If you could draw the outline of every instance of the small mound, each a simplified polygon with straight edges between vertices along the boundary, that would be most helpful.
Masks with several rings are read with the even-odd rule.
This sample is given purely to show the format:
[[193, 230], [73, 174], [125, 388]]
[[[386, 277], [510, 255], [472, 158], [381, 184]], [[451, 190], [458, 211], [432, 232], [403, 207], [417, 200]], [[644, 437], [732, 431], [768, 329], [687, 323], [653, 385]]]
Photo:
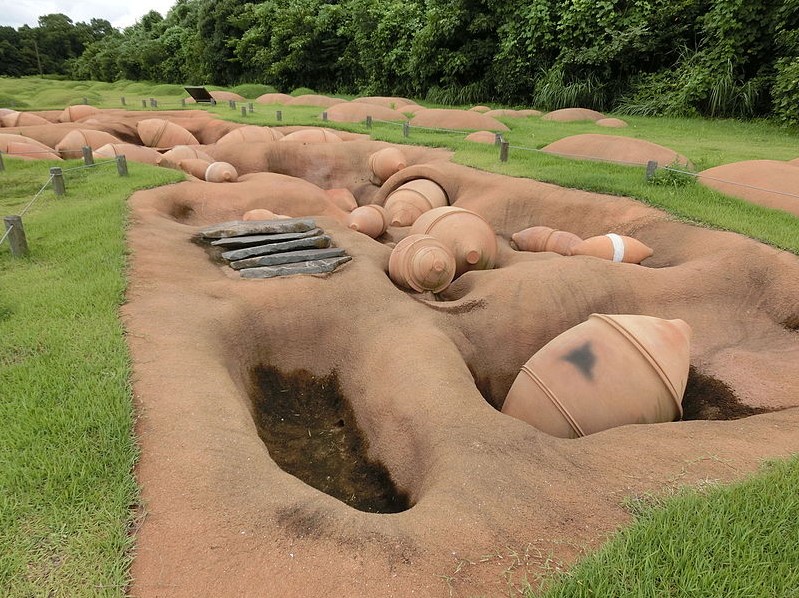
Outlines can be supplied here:
[[293, 99], [290, 95], [282, 93], [267, 93], [260, 96], [255, 101], [262, 104], [275, 104], [286, 105], [290, 103]]
[[405, 114], [412, 114], [414, 115], [420, 113], [421, 111], [428, 110], [426, 107], [418, 105], [414, 105], [410, 105], [404, 106], [399, 110]]
[[603, 118], [596, 121], [595, 120], [595, 124], [599, 126], [611, 128], [624, 128], [628, 126], [627, 122], [623, 120], [615, 118]]
[[632, 138], [599, 134], [582, 134], [564, 138], [548, 145], [542, 151], [567, 157], [596, 159], [631, 163], [645, 165], [650, 161], [655, 161], [662, 165], [667, 165], [675, 163], [686, 164], [690, 163], [687, 158], [668, 148], [648, 141]]
[[380, 106], [393, 109], [398, 110], [406, 106], [415, 105], [414, 101], [402, 97], [371, 96], [367, 97], [363, 97], [352, 100], [355, 103], [363, 103]]
[[501, 117], [522, 118], [526, 116], [519, 111], [511, 109], [495, 109], [484, 113], [484, 115], [491, 117]]
[[233, 92], [221, 90], [209, 91], [210, 95], [218, 102], [221, 101], [245, 101], [245, 98], [238, 94]]
[[482, 105], [476, 105], [468, 110], [481, 113], [485, 113], [490, 111], [491, 109], [490, 107]]
[[345, 103], [345, 100], [330, 97], [322, 95], [307, 94], [291, 98], [288, 102], [289, 105], [302, 106], [313, 106], [327, 108], [338, 104]]
[[799, 166], [799, 157], [788, 162], [788, 164], [792, 165]]
[[542, 116], [543, 113], [541, 111], [533, 109], [524, 109], [516, 111], [522, 116], [527, 117], [537, 117]]
[[496, 141], [496, 136], [494, 132], [488, 131], [477, 131], [466, 136], [465, 140], [473, 142], [493, 145]]
[[703, 171], [699, 175], [699, 182], [722, 193], [766, 207], [785, 211], [799, 217], [799, 168], [794, 164], [773, 160], [751, 160], [722, 165]]
[[590, 109], [578, 108], [567, 108], [556, 110], [545, 115], [542, 120], [558, 122], [596, 121], [605, 118], [604, 114]]
[[393, 109], [375, 104], [363, 103], [346, 102], [330, 107], [327, 111], [329, 120], [336, 122], [363, 122], [368, 115], [374, 119], [392, 121], [402, 121], [406, 120], [405, 115]]
[[466, 130], [478, 130], [509, 131], [508, 127], [494, 118], [473, 111], [450, 109], [427, 109], [417, 113], [410, 122], [412, 126]]

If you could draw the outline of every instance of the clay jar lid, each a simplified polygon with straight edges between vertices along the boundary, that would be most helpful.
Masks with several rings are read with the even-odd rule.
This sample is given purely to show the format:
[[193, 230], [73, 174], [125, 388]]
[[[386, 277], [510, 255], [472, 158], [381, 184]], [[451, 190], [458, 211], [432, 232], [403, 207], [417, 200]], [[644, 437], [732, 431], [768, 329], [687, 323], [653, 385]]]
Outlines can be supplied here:
[[547, 251], [569, 256], [573, 247], [582, 242], [581, 238], [574, 234], [566, 231], [561, 231], [545, 226], [533, 226], [513, 234], [512, 239], [520, 251], [540, 252]]
[[389, 276], [396, 284], [420, 292], [430, 291], [436, 293], [445, 289], [453, 280], [456, 268], [455, 257], [445, 245], [430, 235], [412, 234], [400, 241], [393, 249], [389, 261]]
[[641, 242], [631, 237], [611, 233], [604, 235], [589, 238], [571, 248], [571, 255], [586, 255], [619, 262], [638, 264], [645, 259], [653, 255], [653, 250]]
[[448, 199], [444, 190], [432, 180], [422, 178], [410, 181], [400, 186], [389, 194], [384, 205], [389, 215], [389, 221], [392, 226], [411, 226], [421, 214], [434, 208], [448, 206]]
[[422, 214], [411, 227], [411, 234], [430, 234], [447, 246], [456, 257], [456, 277], [470, 270], [493, 268], [498, 250], [496, 236], [489, 223], [477, 213], [462, 208], [446, 206], [433, 209]]
[[380, 236], [386, 231], [388, 224], [388, 220], [386, 212], [381, 206], [373, 204], [368, 204], [356, 208], [347, 215], [347, 224], [349, 228], [367, 235], [375, 239]]
[[388, 147], [380, 150], [370, 155], [368, 162], [370, 168], [379, 185], [381, 184], [399, 171], [407, 167], [407, 160], [402, 151], [396, 148]]

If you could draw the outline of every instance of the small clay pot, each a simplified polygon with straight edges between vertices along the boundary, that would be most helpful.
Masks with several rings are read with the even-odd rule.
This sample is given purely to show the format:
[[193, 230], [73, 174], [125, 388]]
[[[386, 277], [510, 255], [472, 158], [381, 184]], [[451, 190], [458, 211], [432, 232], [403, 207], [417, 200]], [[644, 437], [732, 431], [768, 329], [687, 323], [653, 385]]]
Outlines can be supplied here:
[[380, 237], [386, 230], [388, 226], [388, 220], [386, 212], [381, 206], [373, 204], [368, 204], [354, 209], [347, 217], [347, 223], [348, 227], [362, 233], [374, 238]]
[[456, 268], [455, 257], [447, 247], [434, 237], [428, 235], [414, 234], [406, 237], [395, 246], [391, 253], [389, 261], [389, 276], [397, 285], [420, 292], [430, 291], [436, 293], [440, 292], [447, 288], [454, 278]]
[[567, 256], [571, 255], [571, 248], [582, 242], [581, 238], [572, 233], [564, 231], [560, 231], [544, 226], [535, 226], [523, 230], [513, 234], [512, 239], [520, 251], [541, 252], [547, 251], [557, 253], [561, 255]]
[[391, 226], [411, 226], [421, 214], [432, 209], [448, 205], [448, 199], [444, 190], [434, 181], [427, 179], [416, 179], [402, 185], [389, 194], [384, 205], [389, 214]]
[[66, 108], [64, 110], [61, 114], [58, 119], [59, 122], [75, 122], [81, 119], [91, 116], [100, 112], [99, 109], [89, 105], [74, 105]]
[[280, 139], [280, 141], [294, 141], [306, 143], [335, 143], [342, 142], [342, 139], [335, 134], [324, 129], [316, 128], [310, 128], [308, 129], [303, 129], [289, 134]]
[[591, 237], [572, 247], [570, 255], [586, 255], [619, 262], [639, 264], [645, 259], [653, 255], [653, 250], [641, 242], [630, 237], [610, 233], [602, 236]]
[[143, 144], [149, 147], [162, 148], [172, 148], [177, 145], [199, 145], [198, 140], [187, 130], [181, 126], [163, 119], [145, 119], [137, 123], [137, 131]]
[[380, 150], [370, 155], [368, 163], [377, 184], [381, 184], [399, 171], [407, 167], [407, 160], [403, 153], [398, 148], [388, 147]]
[[55, 147], [62, 157], [66, 159], [77, 159], [82, 157], [82, 148], [88, 146], [93, 149], [97, 149], [107, 144], [117, 144], [123, 142], [107, 132], [87, 129], [77, 129], [67, 133]]
[[40, 125], [48, 125], [53, 123], [35, 114], [24, 112], [17, 112], [15, 111], [0, 118], [0, 121], [4, 127], [16, 127]]
[[283, 137], [282, 133], [274, 128], [248, 125], [234, 130], [226, 134], [217, 141], [217, 144], [223, 145], [229, 143], [266, 142], [270, 142], [277, 141]]
[[199, 158], [191, 158], [180, 160], [177, 165], [180, 170], [201, 180], [206, 180], [206, 173], [212, 162], [207, 161]]
[[176, 145], [171, 149], [162, 154], [158, 164], [162, 166], [177, 168], [178, 163], [182, 160], [191, 159], [201, 159], [210, 163], [215, 160], [207, 153], [195, 147], [184, 145]]
[[207, 166], [205, 173], [205, 181], [214, 183], [235, 182], [238, 180], [238, 174], [234, 166], [226, 162], [213, 162]]
[[436, 208], [422, 214], [411, 227], [411, 234], [428, 234], [435, 237], [451, 250], [456, 259], [456, 277], [469, 270], [488, 269], [493, 268], [498, 250], [496, 236], [489, 223], [477, 213], [458, 207], [446, 206]]
[[136, 162], [154, 165], [159, 164], [163, 156], [151, 148], [132, 144], [118, 143], [112, 144], [106, 144], [94, 150], [94, 157], [99, 158], [112, 159], [120, 155], [126, 156], [126, 160]]
[[512, 385], [501, 411], [522, 420], [550, 435], [565, 438], [576, 438], [625, 424], [670, 422], [682, 415], [681, 402], [687, 381], [689, 366], [691, 329], [682, 319], [666, 320], [649, 316], [592, 314], [588, 320], [564, 332], [548, 343], [528, 360]]
[[325, 190], [325, 191], [330, 201], [339, 208], [347, 212], [351, 212], [358, 207], [357, 201], [351, 191], [345, 188], [338, 188]]

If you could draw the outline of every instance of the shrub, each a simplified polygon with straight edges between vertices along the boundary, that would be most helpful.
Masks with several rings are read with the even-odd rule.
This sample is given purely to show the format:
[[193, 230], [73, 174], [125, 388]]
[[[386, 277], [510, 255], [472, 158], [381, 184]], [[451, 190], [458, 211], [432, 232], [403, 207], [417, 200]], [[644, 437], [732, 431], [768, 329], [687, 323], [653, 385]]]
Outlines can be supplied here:
[[777, 72], [772, 89], [773, 107], [774, 114], [778, 121], [787, 125], [799, 126], [799, 58], [788, 58], [778, 61], [776, 67]]
[[309, 88], [305, 87], [299, 87], [291, 91], [289, 95], [296, 97], [303, 95], [313, 94], [317, 93], [315, 91]]
[[277, 93], [277, 89], [271, 85], [257, 84], [241, 84], [229, 89], [231, 91], [249, 99], [254, 99], [264, 94], [271, 93]]

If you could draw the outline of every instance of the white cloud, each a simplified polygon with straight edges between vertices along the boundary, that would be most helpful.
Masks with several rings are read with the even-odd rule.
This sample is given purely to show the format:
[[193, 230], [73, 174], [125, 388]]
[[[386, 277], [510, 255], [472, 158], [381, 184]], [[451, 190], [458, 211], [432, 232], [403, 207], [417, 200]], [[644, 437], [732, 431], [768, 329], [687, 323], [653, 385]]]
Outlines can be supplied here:
[[168, 1], [168, 5], [162, 0], [138, 0], [134, 3], [118, 3], [99, 0], [83, 0], [79, 2], [74, 2], [63, 0], [14, 0], [7, 3], [0, 14], [0, 25], [10, 26], [16, 28], [26, 24], [32, 27], [38, 25], [38, 17], [46, 14], [59, 13], [66, 14], [74, 23], [81, 22], [89, 22], [92, 18], [107, 19], [114, 27], [123, 28], [132, 25], [150, 10], [155, 10], [165, 15], [173, 2]]

